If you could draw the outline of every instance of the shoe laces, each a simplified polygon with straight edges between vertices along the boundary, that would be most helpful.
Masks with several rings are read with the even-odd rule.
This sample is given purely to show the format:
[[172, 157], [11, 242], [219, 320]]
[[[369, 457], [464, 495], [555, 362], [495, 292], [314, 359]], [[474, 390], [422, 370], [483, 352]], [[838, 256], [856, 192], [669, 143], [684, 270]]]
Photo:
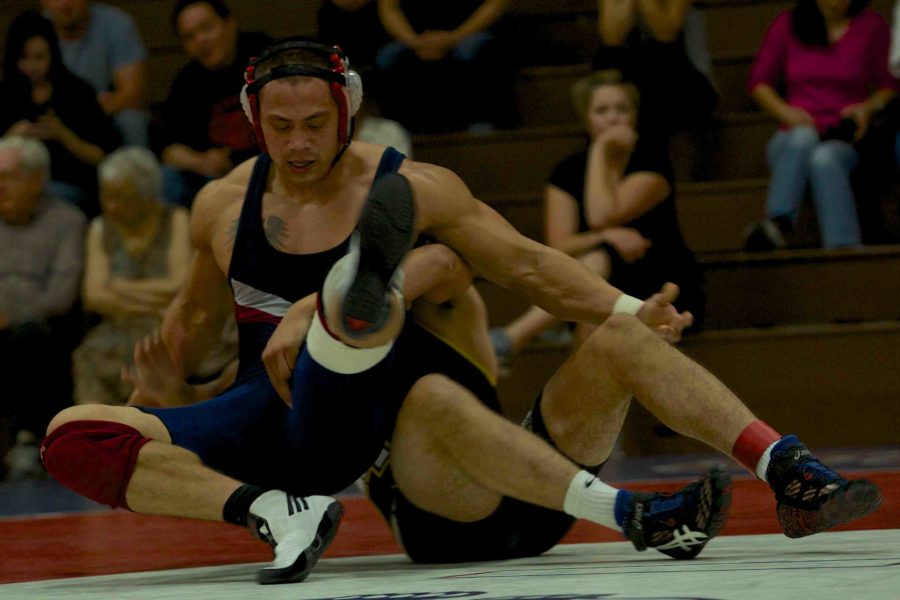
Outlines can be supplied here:
[[840, 483], [842, 480], [840, 476], [822, 463], [816, 458], [808, 456], [805, 460], [801, 460], [798, 465], [800, 472], [803, 476], [804, 480], [810, 484], [822, 487], [832, 483]]

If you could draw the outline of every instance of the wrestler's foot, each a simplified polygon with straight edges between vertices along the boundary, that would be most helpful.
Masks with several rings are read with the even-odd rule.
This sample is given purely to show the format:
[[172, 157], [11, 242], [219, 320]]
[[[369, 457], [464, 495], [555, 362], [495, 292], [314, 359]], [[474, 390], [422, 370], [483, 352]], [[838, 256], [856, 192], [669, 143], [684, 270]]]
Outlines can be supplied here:
[[333, 498], [322, 496], [297, 497], [278, 490], [272, 490], [263, 494], [251, 504], [248, 524], [253, 534], [273, 547], [275, 555], [272, 565], [259, 571], [257, 580], [262, 584], [294, 583], [303, 581], [310, 573], [336, 534], [343, 512], [343, 506]]
[[877, 486], [866, 480], [847, 481], [835, 472], [821, 463], [794, 435], [785, 436], [773, 449], [765, 477], [776, 495], [778, 519], [786, 536], [796, 538], [807, 536], [862, 517], [875, 511], [882, 503], [882, 496]]
[[391, 320], [394, 300], [393, 294], [401, 286], [396, 272], [405, 255], [414, 243], [415, 206], [411, 188], [405, 177], [395, 173], [382, 175], [373, 185], [356, 228], [359, 247], [359, 261], [357, 271], [344, 299], [341, 315], [344, 328], [351, 337], [368, 335], [384, 326]]
[[731, 503], [732, 486], [729, 474], [720, 466], [716, 465], [710, 468], [704, 477], [688, 485], [676, 493], [645, 493], [635, 492], [631, 498], [627, 520], [623, 528], [626, 535], [638, 551], [643, 551], [650, 547], [676, 559], [691, 559], [697, 556], [709, 541], [719, 533], [724, 526]]

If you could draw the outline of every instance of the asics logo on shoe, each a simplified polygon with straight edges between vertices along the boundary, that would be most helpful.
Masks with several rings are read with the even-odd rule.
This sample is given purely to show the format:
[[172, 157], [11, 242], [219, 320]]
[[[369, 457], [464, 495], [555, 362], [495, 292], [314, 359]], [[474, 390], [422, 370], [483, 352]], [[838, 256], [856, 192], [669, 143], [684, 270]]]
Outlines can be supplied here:
[[673, 540], [663, 545], [656, 546], [656, 550], [667, 550], [678, 549], [686, 551], [691, 549], [691, 547], [700, 546], [704, 545], [710, 537], [706, 534], [691, 530], [688, 525], [684, 525], [680, 532], [678, 529], [672, 530]]
[[799, 460], [801, 457], [810, 455], [810, 451], [805, 448], [801, 448], [803, 449], [796, 449], [794, 452], [794, 460]]
[[304, 510], [308, 510], [309, 506], [306, 500], [302, 497], [286, 495], [288, 508], [288, 515], [291, 516]]

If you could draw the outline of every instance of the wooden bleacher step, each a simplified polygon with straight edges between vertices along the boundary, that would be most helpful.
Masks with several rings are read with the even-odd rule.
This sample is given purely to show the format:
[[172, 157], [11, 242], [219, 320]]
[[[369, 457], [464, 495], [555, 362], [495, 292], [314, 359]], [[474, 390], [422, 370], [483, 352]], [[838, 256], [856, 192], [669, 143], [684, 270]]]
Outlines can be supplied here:
[[[516, 112], [521, 127], [552, 125], [573, 125], [579, 123], [572, 105], [570, 91], [573, 84], [580, 78], [589, 74], [591, 70], [589, 63], [549, 65], [529, 67], [518, 70], [516, 80]], [[720, 115], [751, 112], [759, 110], [745, 90], [752, 57], [734, 59], [718, 59], [713, 62], [713, 77], [719, 89], [719, 100], [716, 111]]]
[[900, 246], [868, 246], [860, 249], [828, 250], [785, 250], [769, 253], [729, 253], [700, 255], [700, 261], [706, 276], [708, 293], [706, 329], [810, 323], [884, 321], [900, 319], [900, 287], [892, 282], [900, 281]]
[[[437, 164], [455, 170], [478, 196], [529, 193], [540, 193], [547, 178], [556, 164], [567, 156], [581, 150], [587, 141], [585, 135], [578, 125], [560, 125], [497, 131], [486, 135], [463, 133], [414, 136], [416, 159]], [[712, 123], [704, 140], [686, 134], [675, 138], [673, 158], [677, 181], [746, 179], [767, 176], [768, 169], [765, 163], [765, 145], [775, 129], [775, 123], [760, 112], [726, 117]]]

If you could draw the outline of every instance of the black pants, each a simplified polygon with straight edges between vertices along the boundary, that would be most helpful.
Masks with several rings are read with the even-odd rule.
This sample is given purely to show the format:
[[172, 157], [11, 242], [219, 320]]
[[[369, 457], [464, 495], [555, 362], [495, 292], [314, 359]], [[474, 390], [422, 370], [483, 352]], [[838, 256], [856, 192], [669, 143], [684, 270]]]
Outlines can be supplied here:
[[78, 339], [79, 326], [77, 316], [55, 317], [48, 320], [22, 323], [0, 330], [0, 377], [4, 383], [0, 398], [0, 412], [4, 426], [3, 432], [8, 439], [15, 435], [16, 431], [23, 429], [33, 432], [38, 438], [42, 437], [48, 423], [56, 413], [71, 404], [72, 394], [71, 362], [70, 355]]

